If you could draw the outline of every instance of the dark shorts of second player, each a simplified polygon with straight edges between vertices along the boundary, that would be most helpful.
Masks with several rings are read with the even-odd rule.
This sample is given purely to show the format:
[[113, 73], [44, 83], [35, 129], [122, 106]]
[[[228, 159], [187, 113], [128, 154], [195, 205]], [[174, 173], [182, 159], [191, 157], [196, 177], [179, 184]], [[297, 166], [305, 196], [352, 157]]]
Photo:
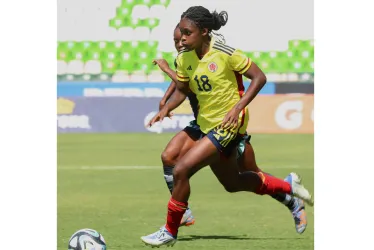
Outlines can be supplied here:
[[190, 121], [189, 125], [184, 128], [183, 130], [191, 137], [195, 140], [198, 140], [202, 138], [203, 136], [203, 134], [201, 130], [200, 131], [200, 127], [197, 123], [196, 120], [191, 120], [193, 121]]
[[244, 153], [245, 147], [245, 142], [250, 143], [251, 136], [247, 134], [243, 135], [232, 135], [226, 134], [226, 136], [223, 135], [224, 133], [218, 129], [212, 129], [208, 134], [204, 134], [200, 129], [199, 125], [197, 124], [196, 120], [192, 120], [188, 126], [184, 128], [184, 131], [191, 137], [197, 141], [205, 136], [209, 136], [208, 137], [216, 147], [219, 152], [225, 157], [229, 157], [235, 148], [237, 148], [238, 158]]

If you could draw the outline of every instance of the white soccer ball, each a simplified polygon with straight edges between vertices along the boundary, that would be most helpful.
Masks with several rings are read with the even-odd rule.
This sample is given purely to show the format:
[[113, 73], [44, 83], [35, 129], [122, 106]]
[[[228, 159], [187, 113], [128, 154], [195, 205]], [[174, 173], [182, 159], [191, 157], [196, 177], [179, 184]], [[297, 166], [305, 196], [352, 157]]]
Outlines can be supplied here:
[[95, 230], [91, 229], [81, 229], [73, 234], [70, 239], [69, 241], [68, 250], [106, 250], [106, 245], [105, 241], [103, 237], [100, 233]]

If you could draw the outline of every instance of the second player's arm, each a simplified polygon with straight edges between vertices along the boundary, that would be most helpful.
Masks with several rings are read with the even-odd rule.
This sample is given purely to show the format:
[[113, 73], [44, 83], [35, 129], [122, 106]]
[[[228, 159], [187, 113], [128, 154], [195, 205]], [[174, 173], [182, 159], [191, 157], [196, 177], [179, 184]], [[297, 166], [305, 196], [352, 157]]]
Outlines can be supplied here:
[[164, 107], [168, 112], [171, 112], [172, 111], [183, 103], [184, 100], [186, 99], [188, 91], [189, 91], [187, 86], [185, 85], [188, 83], [184, 83], [180, 82], [176, 79], [177, 80], [176, 85], [176, 87], [173, 93]]
[[[173, 81], [169, 86], [165, 94], [160, 103], [160, 109], [162, 105], [164, 107], [167, 102], [173, 93], [175, 92], [177, 85], [176, 83], [180, 83], [179, 82], [177, 78], [176, 72], [169, 67], [169, 65], [165, 59], [155, 59], [153, 62], [153, 63], [158, 65], [161, 70], [169, 76], [172, 80]], [[177, 68], [176, 62], [175, 60], [175, 65]]]
[[[171, 78], [176, 85], [176, 88], [173, 94], [167, 103], [164, 108], [169, 112], [170, 112], [176, 108], [183, 103], [183, 102], [186, 98], [189, 91], [189, 81], [184, 81], [182, 82], [178, 79], [179, 75], [177, 77], [177, 72], [173, 70], [167, 65], [166, 65], [165, 61], [160, 62], [159, 67]], [[178, 68], [183, 71], [178, 57], [175, 61], [175, 66], [178, 72]], [[185, 76], [181, 78], [188, 78], [186, 72], [179, 72], [180, 75]]]
[[176, 89], [176, 85], [174, 81], [172, 81], [169, 86], [160, 102], [159, 109], [160, 111], [163, 108]]
[[165, 107], [169, 113], [183, 103], [187, 96], [188, 91], [189, 91], [188, 87], [188, 83], [183, 83], [178, 80], [176, 72], [169, 67], [162, 67], [162, 70], [172, 79], [174, 84], [175, 84], [175, 89], [173, 93], [166, 104], [165, 103], [164, 109]]
[[176, 86], [177, 88], [177, 84], [175, 83], [179, 83], [182, 84], [184, 83], [180, 83], [177, 78], [176, 72], [169, 67], [165, 69], [162, 69], [172, 80]]
[[162, 121], [165, 117], [169, 116], [169, 113], [180, 105], [186, 98], [186, 88], [185, 84], [181, 83], [178, 81], [176, 84], [177, 87], [173, 93], [169, 100], [161, 110], [151, 119], [147, 125], [148, 126], [153, 126], [153, 124], [159, 121]]

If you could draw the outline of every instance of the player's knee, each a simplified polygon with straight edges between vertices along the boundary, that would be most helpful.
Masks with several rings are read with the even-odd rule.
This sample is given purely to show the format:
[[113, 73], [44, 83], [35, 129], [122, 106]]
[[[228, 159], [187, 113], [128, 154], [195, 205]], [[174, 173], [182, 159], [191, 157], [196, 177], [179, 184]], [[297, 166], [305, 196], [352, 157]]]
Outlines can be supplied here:
[[189, 177], [189, 173], [188, 169], [185, 165], [181, 164], [178, 163], [175, 167], [173, 173], [174, 181], [183, 180], [188, 179]]
[[164, 166], [175, 166], [176, 162], [177, 162], [178, 154], [173, 152], [174, 151], [166, 150], [162, 152], [161, 157], [162, 162]]

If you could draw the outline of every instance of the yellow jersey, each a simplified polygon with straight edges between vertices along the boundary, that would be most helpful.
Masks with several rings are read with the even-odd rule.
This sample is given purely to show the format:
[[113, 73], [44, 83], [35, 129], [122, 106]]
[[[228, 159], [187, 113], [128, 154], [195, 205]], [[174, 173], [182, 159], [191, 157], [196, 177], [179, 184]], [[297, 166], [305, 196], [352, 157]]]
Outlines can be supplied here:
[[[209, 50], [200, 61], [195, 51], [181, 51], [178, 55], [176, 60], [177, 66], [177, 78], [180, 82], [188, 84], [191, 91], [195, 93], [198, 100], [199, 106], [197, 122], [202, 132], [206, 134], [211, 130], [221, 124], [226, 114], [237, 104], [244, 92], [244, 88], [242, 74], [246, 72], [251, 65], [252, 61], [241, 51], [228, 46], [212, 38]], [[248, 112], [245, 107], [240, 113], [239, 118], [239, 126], [236, 130], [237, 133], [244, 134], [248, 123]]]

